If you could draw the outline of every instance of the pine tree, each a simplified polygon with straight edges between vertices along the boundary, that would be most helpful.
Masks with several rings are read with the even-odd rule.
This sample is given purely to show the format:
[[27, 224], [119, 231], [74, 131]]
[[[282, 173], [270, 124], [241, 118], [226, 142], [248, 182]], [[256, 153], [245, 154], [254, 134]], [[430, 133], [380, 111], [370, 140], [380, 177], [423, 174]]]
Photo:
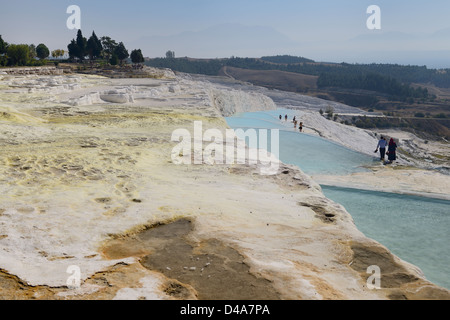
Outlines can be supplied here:
[[76, 44], [78, 48], [78, 54], [77, 56], [82, 62], [87, 53], [86, 49], [87, 45], [87, 40], [82, 35], [81, 29], [79, 29], [77, 33]]
[[103, 48], [101, 43], [94, 32], [93, 31], [92, 35], [87, 42], [86, 47], [86, 51], [89, 56], [91, 61], [100, 57]]
[[118, 46], [116, 48], [114, 53], [116, 54], [118, 59], [120, 60], [120, 64], [123, 64], [123, 60], [124, 60], [129, 57], [129, 54], [123, 43], [124, 42], [120, 42]]
[[6, 43], [2, 38], [0, 34], [0, 54], [5, 54], [7, 51], [8, 43]]

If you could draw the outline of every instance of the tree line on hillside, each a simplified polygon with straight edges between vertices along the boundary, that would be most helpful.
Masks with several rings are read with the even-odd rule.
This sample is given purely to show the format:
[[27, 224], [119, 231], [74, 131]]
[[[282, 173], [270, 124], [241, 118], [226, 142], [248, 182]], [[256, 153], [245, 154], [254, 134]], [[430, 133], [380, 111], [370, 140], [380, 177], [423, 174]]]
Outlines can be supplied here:
[[179, 58], [169, 57], [166, 53], [166, 58], [155, 58], [147, 60], [145, 64], [150, 66], [164, 68], [169, 68], [175, 71], [198, 74], [211, 75], [218, 75], [223, 66], [227, 66], [246, 69], [259, 70], [282, 70], [287, 68], [287, 66], [278, 65], [273, 63], [269, 63], [260, 59], [250, 58], [245, 58], [233, 57], [225, 59], [199, 59]]
[[313, 63], [316, 61], [302, 57], [293, 56], [289, 55], [277, 55], [275, 56], [265, 56], [261, 57], [261, 61], [262, 60], [269, 62], [281, 64], [288, 64], [305, 63], [305, 62], [309, 63]]
[[214, 76], [218, 74], [220, 70], [224, 65], [222, 61], [217, 59], [209, 60], [190, 60], [186, 58], [169, 58], [156, 58], [145, 61], [146, 65], [158, 68], [168, 68], [176, 71], [185, 73], [200, 74]]
[[42, 43], [37, 46], [33, 44], [10, 44], [3, 40], [0, 34], [0, 66], [39, 66], [47, 64], [46, 60], [50, 55], [55, 59], [63, 57], [67, 53], [69, 57], [68, 61], [84, 63], [87, 59], [91, 62], [99, 60], [112, 65], [122, 64], [126, 59], [130, 58], [133, 63], [144, 63], [144, 58], [141, 49], [137, 49], [133, 50], [129, 53], [122, 41], [118, 43], [114, 40], [107, 36], [104, 36], [99, 39], [93, 31], [91, 36], [87, 40], [83, 35], [81, 30], [78, 30], [76, 38], [71, 40], [67, 47], [68, 51], [61, 49], [57, 49], [50, 52], [47, 46]]
[[427, 89], [419, 87], [418, 88], [414, 88], [409, 85], [404, 84], [393, 78], [388, 76], [384, 76], [376, 73], [362, 74], [335, 73], [331, 74], [327, 73], [322, 73], [317, 80], [317, 85], [319, 88], [332, 87], [336, 87], [350, 89], [358, 89], [374, 91], [388, 95], [392, 99], [406, 100], [407, 98], [424, 99], [430, 98], [430, 96]]
[[[425, 66], [390, 64], [378, 64], [374, 63], [370, 64], [355, 64], [342, 63], [333, 65], [329, 68], [322, 68], [318, 74], [319, 75], [325, 72], [327, 73], [342, 74], [344, 73], [356, 75], [379, 74], [387, 77], [394, 78], [399, 81], [406, 84], [417, 83], [430, 83], [442, 88], [450, 88], [450, 69], [429, 69]], [[319, 66], [315, 68], [319, 71]]]
[[319, 76], [318, 85], [323, 88], [331, 86], [350, 89], [362, 89], [379, 92], [388, 95], [392, 98], [399, 98], [403, 100], [409, 98], [427, 99], [432, 97], [426, 89], [419, 88], [415, 89], [410, 85], [414, 83], [431, 83], [441, 87], [450, 87], [450, 69], [441, 70], [429, 69], [424, 66], [404, 66], [396, 64], [374, 64], [320, 63], [311, 62], [304, 58], [284, 55], [280, 56], [257, 58], [246, 58], [234, 57], [222, 59], [214, 59], [206, 60], [182, 58], [161, 58], [151, 59], [145, 63], [149, 66], [170, 68], [176, 71], [209, 75], [218, 75], [220, 70], [225, 66], [254, 70], [275, 70]]
[[[443, 88], [450, 88], [450, 69], [436, 70], [438, 69], [429, 69], [425, 66], [419, 66], [392, 64], [368, 64], [328, 63], [299, 62], [295, 63], [274, 63], [280, 56], [277, 56], [272, 59], [265, 58], [268, 62], [270, 59], [272, 63], [267, 63], [262, 59], [250, 58], [233, 58], [228, 60], [227, 65], [245, 69], [268, 70], [277, 70], [319, 76], [324, 74], [349, 75], [354, 77], [359, 76], [366, 76], [369, 74], [378, 74], [386, 77], [385, 79], [393, 78], [407, 85], [414, 83], [430, 83]], [[284, 61], [295, 61], [296, 57], [300, 62], [302, 57], [297, 57], [281, 56], [286, 57]]]

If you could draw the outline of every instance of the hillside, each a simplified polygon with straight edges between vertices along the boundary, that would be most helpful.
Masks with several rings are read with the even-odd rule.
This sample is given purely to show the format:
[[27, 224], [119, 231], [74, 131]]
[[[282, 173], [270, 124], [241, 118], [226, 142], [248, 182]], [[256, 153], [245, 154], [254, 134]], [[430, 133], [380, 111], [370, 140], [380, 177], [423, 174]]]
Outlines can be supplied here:
[[310, 89], [317, 89], [317, 81], [318, 77], [316, 76], [302, 74], [275, 70], [256, 70], [244, 69], [226, 66], [223, 66], [219, 72], [219, 75], [230, 77], [239, 80], [249, 82], [253, 84], [269, 88], [283, 90], [283, 91], [306, 92]]
[[172, 58], [147, 59], [146, 64], [150, 66], [169, 68], [178, 72], [227, 77], [267, 88], [304, 94], [360, 108], [364, 110], [382, 113], [390, 118], [372, 119], [377, 121], [369, 121], [365, 119], [351, 119], [345, 123], [371, 128], [397, 127], [400, 123], [403, 129], [410, 130], [417, 134], [425, 133], [425, 137], [438, 139], [443, 138], [450, 139], [450, 70], [437, 70], [419, 66], [405, 66], [394, 64], [367, 64], [327, 63], [317, 62], [301, 57], [284, 56], [244, 58], [235, 57], [219, 59]]

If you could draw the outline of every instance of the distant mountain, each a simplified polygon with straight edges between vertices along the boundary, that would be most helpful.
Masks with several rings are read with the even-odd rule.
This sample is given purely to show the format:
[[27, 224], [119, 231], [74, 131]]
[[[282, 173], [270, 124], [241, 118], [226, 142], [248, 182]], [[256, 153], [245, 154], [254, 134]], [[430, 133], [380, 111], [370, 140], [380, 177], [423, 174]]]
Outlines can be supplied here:
[[450, 28], [444, 28], [446, 29], [442, 29], [436, 32], [431, 35], [432, 38], [438, 38], [444, 40], [450, 40]]
[[325, 60], [337, 62], [360, 63], [394, 63], [406, 65], [425, 65], [430, 68], [450, 68], [450, 29], [443, 29], [434, 33], [418, 35], [400, 32], [369, 31], [350, 39], [342, 41], [320, 41], [313, 43], [303, 43], [304, 50], [300, 53], [317, 61], [321, 61]]
[[396, 42], [415, 41], [421, 37], [419, 36], [410, 34], [402, 32], [398, 32], [390, 31], [392, 32], [372, 31], [367, 31], [366, 33], [362, 34], [350, 39], [349, 42], [356, 42], [354, 43], [363, 42], [374, 41], [391, 42], [395, 41]]
[[444, 29], [437, 32], [430, 34], [414, 35], [401, 32], [370, 32], [358, 36], [348, 41], [349, 45], [358, 46], [364, 45], [367, 48], [379, 51], [383, 50], [390, 51], [396, 50], [403, 51], [411, 50], [412, 51], [433, 51], [450, 50], [450, 29]]
[[320, 61], [356, 63], [394, 63], [408, 65], [425, 65], [430, 68], [450, 68], [450, 28], [440, 30], [431, 34], [416, 35], [403, 32], [367, 31], [360, 35], [347, 40], [321, 40], [300, 42], [294, 41], [274, 28], [261, 26], [247, 26], [239, 24], [222, 24], [198, 31], [189, 31], [167, 36], [155, 36], [143, 37], [133, 42], [127, 43], [127, 48], [141, 48], [145, 56], [152, 57], [164, 57], [168, 50], [174, 51], [177, 57], [213, 58], [248, 57], [277, 56], [281, 53], [297, 56], [307, 57], [316, 61]]
[[176, 56], [189, 56], [199, 58], [209, 58], [237, 56], [259, 56], [276, 54], [280, 52], [292, 51], [292, 49], [298, 47], [298, 43], [293, 41], [283, 34], [270, 27], [258, 26], [246, 26], [238, 24], [221, 24], [199, 31], [189, 31], [168, 36], [157, 36], [143, 37], [129, 44], [130, 47], [140, 47], [146, 56], [157, 57], [163, 57], [168, 50], [175, 51]]

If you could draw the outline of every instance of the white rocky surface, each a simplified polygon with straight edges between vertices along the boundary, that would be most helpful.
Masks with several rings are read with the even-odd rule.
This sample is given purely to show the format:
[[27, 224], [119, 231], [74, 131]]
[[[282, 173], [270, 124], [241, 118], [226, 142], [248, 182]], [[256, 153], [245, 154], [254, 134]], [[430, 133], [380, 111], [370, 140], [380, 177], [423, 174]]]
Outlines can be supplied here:
[[[184, 78], [154, 79], [108, 79], [103, 77], [78, 75], [50, 78], [38, 76], [7, 76], [0, 80], [0, 129], [2, 133], [0, 163], [0, 268], [8, 275], [14, 275], [29, 286], [25, 290], [43, 295], [41, 286], [51, 287], [62, 299], [72, 296], [65, 288], [68, 278], [67, 267], [78, 266], [81, 270], [82, 291], [71, 293], [79, 299], [87, 296], [125, 298], [165, 298], [160, 285], [169, 279], [141, 267], [136, 260], [143, 252], [116, 258], [106, 258], [103, 251], [105, 242], [134, 234], [156, 223], [167, 223], [186, 216], [196, 221], [191, 238], [197, 241], [216, 239], [238, 250], [255, 274], [270, 280], [283, 299], [386, 299], [400, 293], [416, 297], [429, 291], [448, 296], [448, 292], [425, 281], [418, 269], [391, 255], [385, 248], [361, 234], [344, 208], [324, 197], [318, 184], [295, 167], [282, 165], [277, 175], [261, 175], [258, 166], [220, 165], [175, 165], [170, 158], [174, 143], [169, 139], [175, 129], [192, 130], [192, 121], [202, 121], [204, 130], [214, 128], [227, 129], [223, 116], [246, 111], [272, 110], [277, 107], [272, 99], [258, 92], [249, 92], [216, 84]], [[355, 253], [357, 249], [374, 258], [380, 251], [387, 260], [386, 265], [418, 278], [416, 282], [394, 281], [394, 287], [377, 291], [366, 289], [364, 275], [364, 260]], [[336, 125], [330, 126], [305, 112], [304, 116], [327, 137], [338, 137], [344, 143], [361, 133], [361, 145], [374, 139], [369, 133]], [[5, 297], [13, 297], [18, 293], [13, 290], [4, 292]]]

